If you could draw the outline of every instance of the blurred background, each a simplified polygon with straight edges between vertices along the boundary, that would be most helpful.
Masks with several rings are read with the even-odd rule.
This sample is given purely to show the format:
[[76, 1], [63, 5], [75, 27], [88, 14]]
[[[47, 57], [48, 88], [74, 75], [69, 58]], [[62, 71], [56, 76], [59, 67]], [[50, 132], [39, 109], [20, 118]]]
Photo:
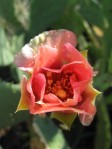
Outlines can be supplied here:
[[[112, 122], [112, 1], [110, 0], [41, 0], [0, 0], [0, 149], [61, 149], [112, 149], [112, 126], [111, 128]], [[22, 73], [13, 63], [14, 56], [21, 48], [24, 44], [28, 43], [30, 39], [42, 32], [47, 30], [51, 30], [54, 29], [67, 29], [72, 31], [76, 34], [78, 41], [77, 49], [81, 50], [88, 50], [88, 57], [89, 61], [94, 68], [98, 75], [94, 79], [94, 87], [103, 93], [97, 98], [96, 105], [98, 110], [94, 120], [90, 126], [86, 127], [82, 126], [77, 117], [73, 124], [70, 131], [66, 131], [66, 128], [56, 121], [48, 118], [43, 119], [36, 116], [33, 121], [31, 117], [27, 112], [18, 112], [16, 115], [15, 112], [19, 99], [20, 95], [20, 88], [19, 84], [21, 79]], [[31, 127], [31, 120], [33, 124], [33, 127]]]

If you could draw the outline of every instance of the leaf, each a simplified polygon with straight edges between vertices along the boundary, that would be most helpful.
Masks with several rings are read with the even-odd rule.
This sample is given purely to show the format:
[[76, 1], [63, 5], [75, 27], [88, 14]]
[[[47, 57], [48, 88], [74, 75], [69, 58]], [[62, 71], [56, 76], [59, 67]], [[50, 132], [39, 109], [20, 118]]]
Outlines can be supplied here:
[[1, 0], [0, 3], [0, 16], [4, 18], [4, 19], [8, 21], [8, 23], [9, 23], [15, 26], [17, 29], [21, 27], [21, 24], [20, 24], [15, 16], [14, 4], [14, 0]]
[[66, 127], [70, 130], [72, 124], [77, 115], [77, 114], [72, 113], [74, 114], [70, 114], [59, 112], [52, 112], [51, 117], [52, 118], [54, 118], [58, 120], [64, 124], [65, 126], [66, 124]]
[[11, 44], [11, 48], [10, 49], [13, 54], [15, 54], [19, 51], [20, 51], [24, 44], [24, 35], [23, 34], [19, 35], [18, 36], [16, 35], [12, 36], [10, 46]]
[[0, 49], [1, 47], [0, 52], [0, 66], [4, 66], [9, 64], [12, 63], [13, 59], [13, 56], [9, 50], [10, 46], [10, 45], [5, 34], [4, 30], [1, 28], [0, 29]]
[[53, 23], [53, 27], [56, 29], [58, 29], [62, 28], [62, 27], [72, 31], [78, 35], [78, 34], [82, 34], [81, 33], [84, 29], [81, 18], [77, 12], [77, 9], [74, 9], [76, 5], [78, 0], [69, 0], [65, 11], [64, 12], [63, 16], [60, 16], [60, 19], [58, 20], [57, 21], [54, 25]]
[[0, 52], [0, 66], [6, 66], [11, 64], [12, 63], [13, 63], [14, 58], [14, 54], [19, 50], [21, 50], [19, 49], [23, 46], [23, 42], [24, 40], [23, 35], [18, 36], [14, 36], [10, 37], [10, 38], [9, 40], [3, 28], [0, 27], [0, 49], [1, 47]]
[[[107, 105], [112, 105], [112, 93], [105, 97], [106, 99], [106, 101], [105, 101]], [[110, 89], [111, 91], [111, 88]]]
[[[31, 21], [29, 33], [31, 36], [32, 37], [36, 35], [41, 32], [42, 32], [48, 28], [62, 16], [67, 4], [67, 0], [61, 0], [63, 1], [57, 0], [46, 0], [48, 1], [40, 0], [32, 0], [31, 5], [31, 10], [30, 21]], [[49, 8], [50, 6], [50, 10]]]
[[[80, 0], [78, 1], [76, 7], [77, 5], [76, 9], [78, 6], [78, 10], [79, 12], [85, 20], [91, 24], [93, 24], [102, 28], [104, 24], [103, 19], [103, 15], [102, 10], [100, 6], [100, 3], [92, 0], [82, 0], [84, 1]], [[91, 13], [88, 13], [89, 12]]]
[[111, 74], [112, 74], [112, 49], [111, 51], [109, 61], [109, 65], [108, 69]]
[[[35, 117], [34, 122], [35, 129], [36, 133], [40, 136], [40, 140], [44, 140], [43, 141], [47, 146], [50, 149], [70, 149], [66, 141], [65, 140], [61, 130], [58, 128], [57, 127], [52, 121], [51, 119], [47, 118]], [[38, 139], [37, 141], [39, 141]]]
[[111, 130], [110, 121], [106, 105], [105, 104], [103, 101], [104, 100], [99, 100], [98, 107], [98, 119], [97, 128], [95, 140], [95, 149], [110, 149], [111, 143]]
[[99, 73], [94, 79], [94, 84], [100, 91], [104, 91], [110, 87], [111, 85], [112, 79], [111, 74], [107, 73], [101, 73], [103, 74]]
[[82, 35], [81, 34], [78, 38], [79, 49], [84, 50], [88, 48], [89, 47], [89, 43], [87, 42], [85, 37]]
[[105, 27], [108, 27], [109, 23], [112, 27], [112, 13], [110, 13], [112, 9], [111, 4], [110, 6], [111, 0], [105, 0], [107, 1], [103, 0], [100, 2], [101, 7], [103, 11], [104, 17]]
[[1, 119], [0, 124], [0, 128], [7, 127], [5, 126], [13, 125], [24, 120], [27, 120], [29, 116], [28, 116], [27, 112], [18, 112], [16, 115], [15, 112], [16, 108], [19, 101], [20, 94], [20, 90], [19, 85], [15, 85], [10, 83], [0, 82], [0, 121]]

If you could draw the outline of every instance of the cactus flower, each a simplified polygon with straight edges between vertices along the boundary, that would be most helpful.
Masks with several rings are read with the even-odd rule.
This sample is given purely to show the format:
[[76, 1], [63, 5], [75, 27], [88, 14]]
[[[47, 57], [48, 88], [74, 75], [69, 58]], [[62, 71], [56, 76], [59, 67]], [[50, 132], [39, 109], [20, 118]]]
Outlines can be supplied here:
[[92, 66], [88, 62], [86, 56], [86, 51], [80, 52], [76, 49], [76, 43], [77, 45], [76, 37], [73, 33], [67, 30], [54, 30], [47, 32], [45, 32], [31, 39], [29, 43], [25, 45], [19, 53], [15, 57], [15, 63], [20, 69], [28, 74], [28, 78], [24, 75], [21, 82], [21, 98], [18, 106], [16, 111], [23, 110], [29, 110], [31, 114], [38, 114], [40, 115], [49, 112], [51, 113], [51, 117], [55, 118], [66, 124], [69, 128], [74, 120], [77, 115], [78, 115], [81, 122], [85, 126], [89, 125], [92, 121], [96, 112], [95, 102], [96, 96], [100, 93], [95, 89], [94, 89], [92, 85], [94, 73]]

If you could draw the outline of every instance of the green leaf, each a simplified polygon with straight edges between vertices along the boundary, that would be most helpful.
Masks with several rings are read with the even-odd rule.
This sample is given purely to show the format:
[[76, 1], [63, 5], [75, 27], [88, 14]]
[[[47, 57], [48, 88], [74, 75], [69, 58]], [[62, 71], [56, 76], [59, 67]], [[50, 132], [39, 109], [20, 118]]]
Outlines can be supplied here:
[[[82, 0], [84, 1], [81, 0], [77, 1], [77, 3], [76, 8], [85, 20], [91, 24], [93, 24], [102, 28], [104, 24], [103, 19], [102, 10], [100, 6], [99, 2], [98, 2], [91, 0]], [[89, 12], [91, 13], [88, 13]]]
[[43, 0], [32, 0], [31, 5], [31, 11], [30, 20], [31, 22], [30, 26], [30, 30], [29, 32], [31, 36], [32, 37], [38, 34], [39, 33], [44, 31], [48, 28], [60, 18], [60, 16], [62, 16], [67, 4], [67, 0], [45, 0], [47, 1]]
[[105, 101], [107, 105], [112, 105], [112, 91], [111, 94], [109, 94], [105, 97]]
[[28, 116], [27, 112], [19, 112], [15, 114], [15, 111], [17, 107], [19, 101], [20, 95], [20, 90], [19, 85], [15, 85], [10, 83], [0, 82], [0, 121], [1, 119], [0, 124], [0, 128], [1, 128], [11, 125], [15, 124], [24, 120], [27, 120], [29, 116]]
[[20, 35], [17, 36], [17, 35], [12, 36], [10, 46], [11, 44], [11, 48], [10, 49], [13, 54], [15, 54], [20, 51], [24, 44], [24, 35], [22, 34]]
[[74, 114], [70, 113], [71, 114], [67, 113], [57, 112], [52, 112], [51, 117], [52, 118], [54, 118], [58, 120], [63, 123], [63, 124], [67, 126], [68, 129], [70, 129], [73, 122], [77, 115], [77, 114], [72, 113]]
[[96, 87], [97, 88], [101, 91], [104, 91], [110, 87], [112, 83], [112, 79], [111, 74], [107, 73], [101, 73], [103, 74], [99, 73], [94, 79], [94, 84]]
[[105, 104], [103, 101], [104, 100], [99, 100], [98, 107], [98, 119], [97, 128], [95, 140], [95, 149], [110, 149], [111, 143], [111, 130], [110, 121], [106, 105]]
[[108, 68], [110, 73], [112, 74], [112, 48], [111, 51], [109, 61], [109, 68]]
[[11, 64], [11, 62], [12, 64], [14, 60], [14, 56], [17, 52], [18, 51], [22, 48], [24, 39], [24, 36], [22, 35], [9, 37], [11, 38], [9, 39], [3, 28], [0, 27], [0, 49], [1, 47], [0, 52], [0, 66], [6, 66]]
[[112, 8], [110, 4], [111, 2], [111, 0], [105, 0], [107, 1], [103, 0], [100, 2], [101, 7], [103, 11], [103, 13], [105, 16], [104, 20], [105, 22], [105, 27], [108, 27], [109, 23], [112, 27], [112, 13], [110, 13]]
[[53, 149], [69, 149], [69, 147], [67, 143], [61, 130], [62, 129], [60, 129], [53, 123], [51, 119], [47, 118], [35, 117], [34, 121], [35, 131], [40, 137], [40, 139], [38, 138], [37, 140], [38, 144], [40, 140], [44, 140], [43, 141], [48, 148]]
[[82, 35], [81, 34], [78, 38], [79, 49], [84, 50], [85, 50], [89, 47], [89, 43], [85, 40], [87, 39]]
[[10, 50], [10, 45], [5, 34], [4, 30], [1, 28], [0, 29], [0, 49], [1, 47], [0, 52], [0, 66], [5, 66], [11, 64], [13, 61], [13, 56]]
[[14, 0], [1, 0], [0, 3], [0, 16], [4, 18], [7, 22], [15, 26], [17, 29], [21, 27], [21, 24], [20, 24], [15, 16], [14, 4]]
[[78, 0], [69, 0], [65, 11], [64, 12], [63, 16], [60, 16], [60, 20], [59, 18], [55, 24], [53, 24], [54, 29], [55, 28], [56, 29], [65, 28], [72, 31], [77, 34], [81, 34], [81, 33], [84, 29], [81, 18], [77, 12], [78, 11], [74, 9]]

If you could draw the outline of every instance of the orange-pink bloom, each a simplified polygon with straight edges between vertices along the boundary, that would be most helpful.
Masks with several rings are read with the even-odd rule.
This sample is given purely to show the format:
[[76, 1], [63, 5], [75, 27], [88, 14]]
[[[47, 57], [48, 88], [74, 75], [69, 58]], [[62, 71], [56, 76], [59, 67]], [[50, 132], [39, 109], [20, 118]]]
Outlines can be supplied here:
[[60, 115], [66, 115], [64, 119], [67, 119], [67, 115], [73, 115], [74, 119], [77, 114], [80, 120], [83, 125], [89, 125], [93, 119], [96, 112], [95, 99], [99, 92], [93, 88], [92, 84], [93, 80], [93, 76], [94, 74], [93, 69], [86, 59], [86, 50], [81, 53], [75, 48], [77, 43], [75, 35], [71, 32], [67, 30], [51, 30], [53, 31], [45, 32], [31, 40], [29, 44], [25, 45], [19, 53], [15, 57], [15, 63], [21, 70], [26, 71], [29, 75], [28, 79], [24, 75], [21, 84], [21, 98], [17, 110], [29, 110], [31, 114], [44, 114], [50, 112], [58, 119], [60, 119]]

